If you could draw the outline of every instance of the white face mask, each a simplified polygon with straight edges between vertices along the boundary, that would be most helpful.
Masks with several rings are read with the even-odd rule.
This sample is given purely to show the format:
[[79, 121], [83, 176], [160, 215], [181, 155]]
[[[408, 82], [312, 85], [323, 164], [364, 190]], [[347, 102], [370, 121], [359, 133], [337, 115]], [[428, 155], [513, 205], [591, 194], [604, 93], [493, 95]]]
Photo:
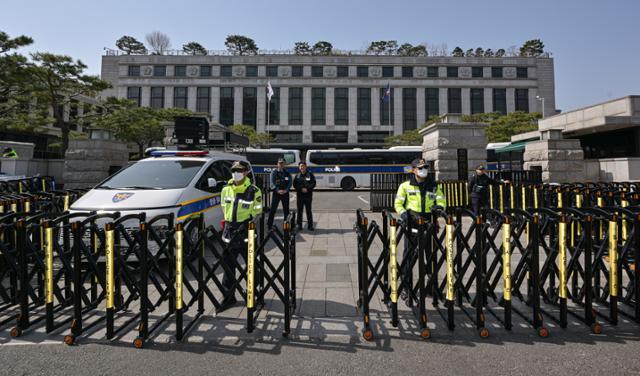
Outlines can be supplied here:
[[232, 172], [233, 180], [237, 182], [241, 181], [244, 177], [244, 173], [242, 172]]
[[420, 169], [419, 171], [418, 169], [418, 175], [420, 178], [424, 178], [427, 177], [428, 173], [428, 170], [424, 169]]

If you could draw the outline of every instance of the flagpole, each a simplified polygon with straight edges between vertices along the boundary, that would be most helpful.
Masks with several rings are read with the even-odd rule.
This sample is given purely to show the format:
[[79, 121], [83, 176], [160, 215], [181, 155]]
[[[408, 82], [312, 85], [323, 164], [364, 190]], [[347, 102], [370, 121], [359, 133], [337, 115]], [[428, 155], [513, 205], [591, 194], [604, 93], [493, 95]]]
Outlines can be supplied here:
[[266, 124], [267, 124], [266, 128], [268, 137], [267, 138], [267, 146], [270, 147], [270, 132], [269, 128], [270, 122], [270, 102], [271, 98], [268, 98], [267, 109], [267, 120]]

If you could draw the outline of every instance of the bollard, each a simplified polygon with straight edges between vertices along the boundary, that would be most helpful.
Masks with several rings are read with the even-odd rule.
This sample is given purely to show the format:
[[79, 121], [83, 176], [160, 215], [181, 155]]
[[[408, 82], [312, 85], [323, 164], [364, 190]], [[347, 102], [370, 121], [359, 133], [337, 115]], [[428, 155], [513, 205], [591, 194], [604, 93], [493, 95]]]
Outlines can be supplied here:
[[609, 222], [609, 284], [610, 306], [610, 318], [613, 325], [617, 325], [617, 307], [619, 287], [618, 274], [618, 243], [617, 216], [614, 214]]
[[505, 329], [512, 330], [511, 309], [511, 290], [512, 286], [511, 281], [511, 245], [510, 241], [511, 235], [511, 226], [509, 217], [505, 217], [502, 230], [503, 234], [503, 293], [505, 316]]
[[514, 186], [512, 182], [509, 182], [510, 200], [510, 207], [512, 210], [515, 209], [515, 195]]
[[455, 290], [454, 283], [455, 285], [454, 266], [454, 236], [455, 228], [452, 217], [450, 215], [447, 219], [446, 230], [446, 259], [447, 269], [446, 273], [447, 283], [446, 302], [448, 313], [448, 318], [447, 322], [449, 330], [454, 330], [455, 327], [454, 322], [454, 308]]
[[63, 212], [65, 212], [69, 210], [70, 199], [70, 195], [69, 192], [67, 192], [64, 197], [63, 204]]
[[533, 194], [534, 208], [537, 209], [538, 207], [538, 190], [537, 186], [534, 186], [533, 190]]
[[500, 213], [504, 214], [504, 191], [503, 186], [504, 185], [500, 184], [499, 189], [499, 205]]
[[53, 314], [54, 291], [53, 248], [53, 228], [51, 228], [51, 223], [47, 221], [43, 224], [45, 232], [43, 246], [45, 258], [45, 292], [46, 314], [46, 332], [49, 333], [54, 329]]
[[183, 337], [183, 298], [182, 300], [183, 291], [183, 227], [182, 223], [176, 224], [175, 237], [175, 293], [176, 327], [176, 338], [179, 342]]
[[560, 220], [558, 228], [558, 252], [559, 258], [558, 262], [559, 276], [559, 282], [558, 293], [560, 300], [560, 326], [565, 329], [567, 325], [567, 283], [566, 260], [566, 250], [567, 226], [566, 217], [563, 215]]
[[[622, 226], [621, 232], [623, 243], [628, 239], [628, 221], [624, 218], [626, 218], [626, 216], [623, 212], [621, 216], [621, 222]], [[628, 202], [624, 193], [622, 193], [621, 196], [621, 205], [623, 208], [627, 208], [629, 206], [629, 202]]]
[[114, 254], [114, 232], [113, 223], [107, 223], [105, 227], [105, 263], [106, 281], [105, 285], [107, 325], [107, 339], [112, 339], [114, 335], [114, 322], [115, 280], [114, 275], [115, 271]]
[[489, 186], [489, 199], [490, 209], [494, 209], [493, 191], [493, 186], [491, 183]]
[[392, 306], [392, 325], [397, 328], [398, 322], [397, 302], [398, 300], [398, 285], [397, 281], [398, 279], [397, 256], [397, 240], [396, 236], [397, 232], [397, 223], [395, 218], [390, 220], [389, 241], [389, 262], [390, 286], [390, 298]]
[[558, 208], [562, 208], [563, 206], [563, 196], [562, 192], [560, 188], [558, 188], [557, 191], [557, 206]]

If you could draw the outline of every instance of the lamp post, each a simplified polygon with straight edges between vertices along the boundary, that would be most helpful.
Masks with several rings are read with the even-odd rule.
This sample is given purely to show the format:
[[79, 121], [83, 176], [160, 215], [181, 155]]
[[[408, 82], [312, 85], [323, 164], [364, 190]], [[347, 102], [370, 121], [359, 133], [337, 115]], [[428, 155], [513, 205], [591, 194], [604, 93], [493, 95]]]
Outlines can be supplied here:
[[536, 96], [536, 98], [537, 100], [542, 102], [542, 116], [544, 119], [545, 115], [545, 99], [544, 97]]

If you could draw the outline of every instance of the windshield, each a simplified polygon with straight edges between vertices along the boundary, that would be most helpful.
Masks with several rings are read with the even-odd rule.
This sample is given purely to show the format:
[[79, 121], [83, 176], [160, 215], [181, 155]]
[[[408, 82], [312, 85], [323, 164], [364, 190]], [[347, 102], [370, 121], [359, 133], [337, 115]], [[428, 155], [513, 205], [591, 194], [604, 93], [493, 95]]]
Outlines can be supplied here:
[[186, 187], [205, 163], [204, 161], [180, 160], [168, 160], [156, 159], [136, 163], [122, 170], [109, 178], [96, 188], [99, 189], [169, 189], [182, 188]]

